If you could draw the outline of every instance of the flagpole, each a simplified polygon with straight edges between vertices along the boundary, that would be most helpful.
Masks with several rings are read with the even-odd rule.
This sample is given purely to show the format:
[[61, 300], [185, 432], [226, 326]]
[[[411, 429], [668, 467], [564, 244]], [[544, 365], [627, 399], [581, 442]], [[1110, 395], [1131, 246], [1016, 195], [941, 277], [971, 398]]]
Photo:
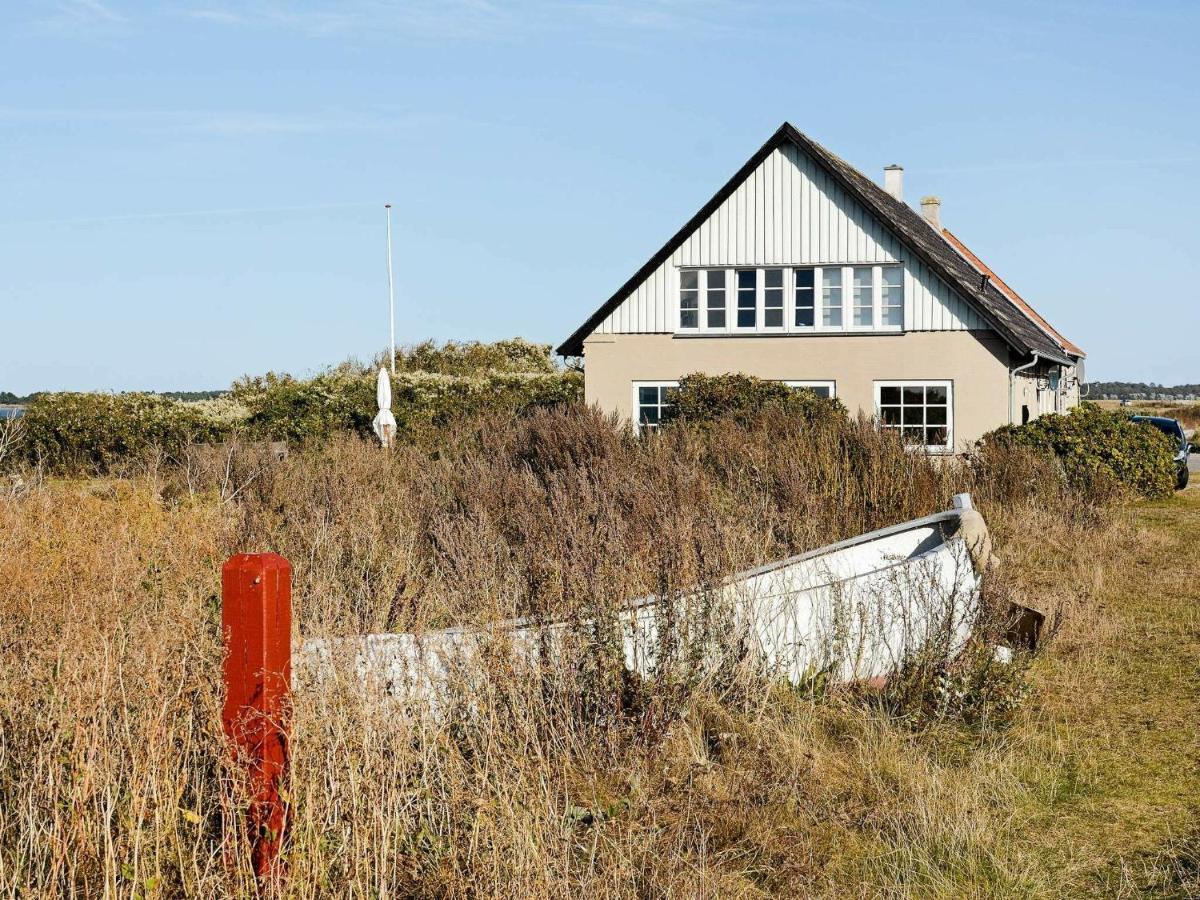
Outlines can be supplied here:
[[390, 333], [390, 355], [391, 361], [390, 366], [392, 377], [396, 376], [395, 322], [394, 292], [393, 279], [392, 256], [391, 217], [391, 203], [385, 204], [387, 229], [387, 264], [389, 299]]

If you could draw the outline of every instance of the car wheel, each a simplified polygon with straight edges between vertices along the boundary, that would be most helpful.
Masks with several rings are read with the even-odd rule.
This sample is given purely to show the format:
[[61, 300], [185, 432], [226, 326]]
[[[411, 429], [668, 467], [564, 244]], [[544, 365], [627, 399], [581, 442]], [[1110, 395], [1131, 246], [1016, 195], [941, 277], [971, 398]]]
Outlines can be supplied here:
[[1177, 477], [1176, 490], [1182, 490], [1186, 488], [1189, 482], [1190, 473], [1188, 468], [1181, 469]]

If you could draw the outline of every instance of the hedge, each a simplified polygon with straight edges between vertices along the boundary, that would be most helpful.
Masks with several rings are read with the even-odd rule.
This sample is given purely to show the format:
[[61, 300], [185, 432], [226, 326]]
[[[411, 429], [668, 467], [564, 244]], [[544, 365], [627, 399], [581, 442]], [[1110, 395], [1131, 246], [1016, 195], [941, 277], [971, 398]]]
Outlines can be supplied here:
[[[354, 431], [368, 437], [377, 409], [374, 374], [336, 370], [307, 380], [271, 375], [242, 381], [234, 387], [233, 397], [250, 411], [245, 424], [251, 433], [264, 438], [302, 442], [324, 438], [337, 431]], [[497, 373], [475, 376], [458, 376], [400, 372], [392, 381], [393, 409], [400, 436], [422, 429], [442, 426], [455, 419], [485, 409], [506, 409], [515, 412], [528, 408], [577, 402], [583, 398], [582, 375], [574, 371], [545, 374], [513, 374]]]
[[[323, 440], [336, 433], [350, 431], [369, 437], [377, 408], [374, 371], [347, 365], [306, 380], [274, 374], [239, 380], [228, 397], [186, 403], [151, 394], [43, 393], [30, 404], [20, 422], [20, 458], [58, 473], [108, 471], [118, 464], [160, 451], [174, 456], [190, 443], [219, 442], [239, 433], [252, 440], [283, 440], [298, 444]], [[562, 371], [544, 374], [495, 373], [473, 376], [438, 375], [418, 372], [400, 373], [393, 381], [393, 406], [401, 440], [442, 427], [453, 420], [487, 408], [513, 411], [578, 402], [584, 393], [581, 373]]]
[[810, 422], [820, 419], [846, 418], [845, 408], [838, 400], [820, 397], [810, 390], [789, 386], [781, 382], [769, 381], [738, 373], [713, 376], [694, 373], [682, 378], [670, 395], [672, 405], [664, 411], [663, 423], [683, 422], [702, 427], [721, 418], [746, 425], [770, 409], [800, 416]]
[[984, 436], [981, 443], [1006, 442], [1049, 452], [1057, 458], [1069, 483], [1091, 496], [1113, 491], [1149, 498], [1169, 495], [1173, 490], [1175, 481], [1174, 444], [1169, 438], [1148, 424], [1136, 423], [1121, 413], [1106, 411], [1092, 403], [1083, 403], [1066, 414], [1047, 414], [1020, 426], [1005, 426]]
[[229, 433], [231, 426], [207, 410], [156, 395], [140, 393], [113, 394], [65, 393], [42, 393], [28, 405], [20, 422], [23, 456], [32, 463], [43, 464], [53, 472], [106, 470], [121, 461], [144, 456], [154, 449], [170, 454], [177, 453], [190, 443], [220, 440]]

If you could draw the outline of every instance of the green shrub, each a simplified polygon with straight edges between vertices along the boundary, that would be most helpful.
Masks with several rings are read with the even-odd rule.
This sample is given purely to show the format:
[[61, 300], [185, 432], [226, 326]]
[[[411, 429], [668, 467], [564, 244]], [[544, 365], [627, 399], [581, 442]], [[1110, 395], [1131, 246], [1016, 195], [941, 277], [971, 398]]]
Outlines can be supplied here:
[[377, 409], [374, 380], [365, 372], [342, 366], [308, 379], [298, 379], [290, 375], [270, 372], [263, 376], [246, 377], [233, 384], [233, 399], [248, 409], [247, 428], [252, 435], [266, 439], [302, 442], [340, 431], [353, 431], [367, 435]]
[[1044, 415], [1022, 426], [1005, 426], [984, 436], [982, 443], [1011, 444], [1050, 452], [1057, 458], [1070, 485], [1092, 497], [1116, 492], [1145, 497], [1165, 496], [1172, 492], [1175, 480], [1174, 447], [1171, 440], [1150, 425], [1131, 422], [1125, 414], [1106, 411], [1094, 404], [1084, 403], [1064, 415], [1054, 414]]
[[791, 387], [780, 382], [768, 381], [742, 374], [728, 374], [712, 376], [695, 373], [684, 377], [672, 395], [672, 405], [664, 412], [664, 422], [684, 422], [694, 425], [706, 426], [717, 420], [730, 420], [745, 426], [768, 411], [796, 415], [810, 422], [846, 417], [845, 410], [839, 401], [818, 396], [808, 389]]
[[22, 444], [24, 455], [30, 462], [43, 464], [55, 472], [106, 470], [119, 462], [143, 457], [154, 450], [174, 454], [191, 442], [220, 440], [229, 433], [230, 426], [219, 422], [204, 411], [189, 404], [149, 394], [43, 393], [30, 403], [22, 420]]
[[[273, 373], [239, 379], [226, 396], [189, 402], [152, 394], [48, 393], [34, 397], [21, 423], [18, 457], [60, 473], [109, 470], [119, 463], [161, 450], [173, 456], [189, 443], [224, 441], [236, 432], [257, 440], [282, 440], [301, 444], [348, 432], [369, 436], [377, 410], [375, 368], [349, 362], [307, 379]], [[555, 368], [549, 347], [517, 339], [489, 344], [452, 342], [439, 346], [429, 341], [400, 353], [400, 373], [393, 380], [393, 407], [401, 440], [414, 440], [445, 428], [452, 421], [490, 410], [508, 413], [580, 402], [583, 395], [582, 373]]]
[[[520, 338], [515, 338], [491, 343], [449, 341], [439, 345], [432, 341], [426, 341], [397, 351], [397, 371], [402, 372], [420, 372], [443, 375], [466, 376], [501, 373], [518, 374], [552, 374], [558, 371], [550, 345], [533, 343]], [[375, 368], [388, 365], [386, 352], [377, 361]]]
[[[249, 410], [247, 425], [251, 434], [264, 439], [298, 441], [323, 440], [336, 433], [349, 431], [368, 437], [377, 410], [375, 372], [345, 365], [307, 380], [269, 373], [265, 376], [243, 379], [234, 385], [233, 398]], [[441, 428], [454, 420], [488, 409], [516, 412], [530, 408], [578, 402], [582, 397], [582, 374], [562, 371], [540, 374], [492, 373], [473, 376], [440, 375], [423, 372], [401, 372], [392, 381], [393, 409], [401, 441], [424, 430]]]

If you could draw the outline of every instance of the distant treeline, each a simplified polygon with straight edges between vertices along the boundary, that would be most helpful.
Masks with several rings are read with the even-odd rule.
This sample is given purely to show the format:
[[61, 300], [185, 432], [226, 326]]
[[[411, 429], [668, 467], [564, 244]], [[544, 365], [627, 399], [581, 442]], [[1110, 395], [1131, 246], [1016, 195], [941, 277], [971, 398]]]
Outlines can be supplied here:
[[1166, 386], [1154, 383], [1115, 382], [1088, 382], [1087, 396], [1092, 399], [1130, 399], [1189, 400], [1200, 399], [1200, 384], [1187, 384], [1172, 386]]
[[[136, 392], [159, 396], [168, 399], [184, 401], [193, 401], [217, 399], [228, 394], [229, 390], [211, 390], [207, 391], [194, 391]], [[26, 395], [17, 395], [11, 392], [0, 391], [0, 404], [13, 405], [27, 404], [33, 401], [46, 392], [36, 392]]]

